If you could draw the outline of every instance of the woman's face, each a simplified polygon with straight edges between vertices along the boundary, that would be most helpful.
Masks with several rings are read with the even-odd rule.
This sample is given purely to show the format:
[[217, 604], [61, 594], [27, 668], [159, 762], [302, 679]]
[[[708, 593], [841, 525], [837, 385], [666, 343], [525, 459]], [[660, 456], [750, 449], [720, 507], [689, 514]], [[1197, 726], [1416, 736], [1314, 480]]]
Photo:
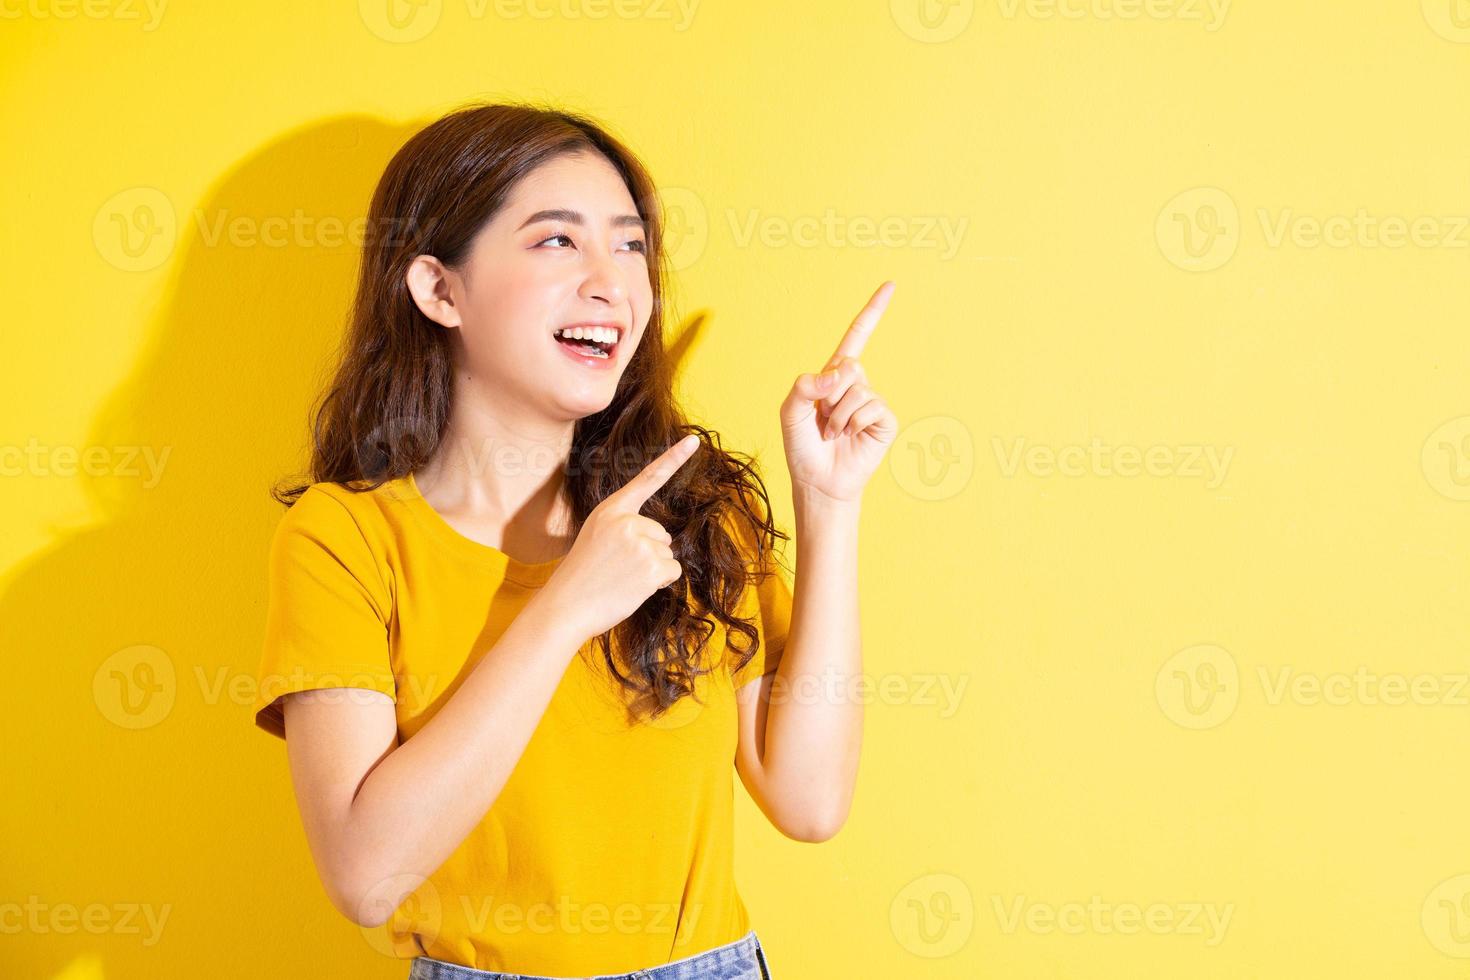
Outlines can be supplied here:
[[[447, 274], [453, 309], [440, 308], [439, 322], [458, 327], [458, 381], [469, 380], [482, 394], [498, 400], [503, 396], [558, 420], [572, 420], [603, 410], [611, 401], [620, 378], [641, 339], [652, 312], [652, 292], [645, 229], [631, 195], [615, 168], [600, 154], [582, 153], [554, 158], [530, 173], [515, 186], [504, 206], [477, 234], [462, 265]], [[618, 339], [606, 356], [594, 355], [576, 341], [557, 339], [560, 329], [590, 322], [616, 328]]]

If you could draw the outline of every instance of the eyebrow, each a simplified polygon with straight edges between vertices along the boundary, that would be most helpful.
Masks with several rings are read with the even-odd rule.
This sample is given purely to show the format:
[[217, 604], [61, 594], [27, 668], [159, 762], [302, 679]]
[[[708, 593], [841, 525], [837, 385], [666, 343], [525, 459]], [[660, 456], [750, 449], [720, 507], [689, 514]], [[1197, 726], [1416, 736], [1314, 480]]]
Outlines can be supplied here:
[[[581, 226], [587, 223], [584, 215], [572, 209], [557, 208], [537, 211], [531, 215], [519, 226], [518, 231], [538, 222], [545, 221], [561, 221]], [[646, 230], [644, 221], [636, 215], [625, 215], [614, 216], [608, 223], [612, 227], [635, 226]]]

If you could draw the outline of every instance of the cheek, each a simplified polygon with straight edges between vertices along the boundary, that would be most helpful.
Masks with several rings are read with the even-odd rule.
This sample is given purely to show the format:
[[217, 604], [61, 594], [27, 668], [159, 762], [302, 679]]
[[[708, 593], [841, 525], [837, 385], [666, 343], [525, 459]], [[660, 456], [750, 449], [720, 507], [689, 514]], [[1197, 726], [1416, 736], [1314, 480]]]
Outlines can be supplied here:
[[634, 315], [640, 323], [646, 324], [650, 318], [652, 312], [653, 298], [652, 285], [645, 279], [636, 280], [630, 289], [630, 303]]
[[558, 287], [555, 282], [538, 279], [533, 269], [525, 269], [513, 274], [503, 274], [483, 277], [468, 298], [467, 322], [474, 325], [477, 332], [492, 336], [506, 335], [527, 330], [542, 331], [557, 307]]
[[541, 314], [522, 292], [502, 291], [488, 288], [471, 295], [464, 317], [464, 324], [460, 331], [460, 341], [467, 366], [479, 374], [488, 374], [504, 378], [525, 362], [526, 358], [509, 356], [514, 352], [527, 350], [527, 339], [530, 334], [542, 332]]

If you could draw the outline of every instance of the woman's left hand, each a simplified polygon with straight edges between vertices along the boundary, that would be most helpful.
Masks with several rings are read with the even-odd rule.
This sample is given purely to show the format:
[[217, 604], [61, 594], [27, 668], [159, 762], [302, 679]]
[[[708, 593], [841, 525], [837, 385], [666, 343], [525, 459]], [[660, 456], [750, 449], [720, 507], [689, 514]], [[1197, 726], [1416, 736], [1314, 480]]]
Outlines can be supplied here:
[[[810, 491], [838, 502], [855, 503], [898, 433], [897, 419], [882, 398], [873, 391], [858, 356], [887, 306], [895, 284], [890, 281], [882, 284], [851, 324], [821, 373], [800, 374], [781, 407], [783, 441], [794, 496]], [[832, 378], [826, 385], [819, 379], [824, 376]], [[823, 437], [830, 430], [835, 436]]]

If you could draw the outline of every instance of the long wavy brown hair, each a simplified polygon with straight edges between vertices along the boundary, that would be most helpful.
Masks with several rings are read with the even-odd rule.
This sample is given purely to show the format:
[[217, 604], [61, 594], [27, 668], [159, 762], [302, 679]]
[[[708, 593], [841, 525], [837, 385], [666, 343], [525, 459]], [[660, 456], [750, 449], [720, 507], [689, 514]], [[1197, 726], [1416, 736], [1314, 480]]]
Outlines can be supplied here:
[[752, 621], [735, 616], [744, 591], [775, 571], [770, 562], [777, 539], [790, 539], [772, 523], [768, 496], [753, 457], [723, 449], [718, 433], [688, 421], [672, 396], [675, 365], [664, 338], [667, 269], [663, 212], [653, 180], [635, 155], [599, 124], [579, 114], [529, 103], [472, 104], [457, 109], [421, 129], [397, 151], [377, 184], [369, 206], [355, 297], [333, 378], [312, 409], [309, 481], [288, 481], [271, 489], [274, 499], [289, 507], [315, 482], [332, 482], [354, 492], [367, 492], [418, 470], [433, 457], [444, 435], [450, 414], [454, 374], [448, 333], [420, 312], [405, 284], [405, 273], [415, 256], [426, 254], [459, 269], [477, 232], [498, 213], [518, 181], [554, 157], [583, 152], [600, 153], [619, 171], [646, 225], [648, 265], [653, 299], [650, 320], [606, 410], [577, 420], [563, 475], [575, 535], [596, 505], [689, 432], [698, 432], [702, 446], [639, 511], [667, 529], [685, 574], [672, 586], [657, 591], [615, 629], [596, 638], [604, 661], [622, 686], [635, 694], [634, 704], [656, 718], [694, 689], [694, 676], [713, 669], [701, 655], [718, 621], [727, 628], [737, 670], [757, 654], [761, 635]]

